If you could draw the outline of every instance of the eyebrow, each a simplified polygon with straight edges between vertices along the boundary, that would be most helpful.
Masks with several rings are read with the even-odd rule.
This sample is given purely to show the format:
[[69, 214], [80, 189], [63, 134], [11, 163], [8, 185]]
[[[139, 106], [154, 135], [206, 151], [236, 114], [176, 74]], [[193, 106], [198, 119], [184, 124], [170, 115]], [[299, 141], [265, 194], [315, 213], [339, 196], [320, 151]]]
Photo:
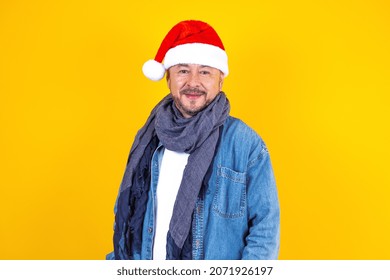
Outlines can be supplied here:
[[[177, 64], [177, 66], [185, 67], [189, 67], [189, 64], [185, 64], [179, 63], [181, 64]], [[203, 68], [207, 67], [212, 68], [211, 66], [205, 65], [200, 65], [201, 68]]]

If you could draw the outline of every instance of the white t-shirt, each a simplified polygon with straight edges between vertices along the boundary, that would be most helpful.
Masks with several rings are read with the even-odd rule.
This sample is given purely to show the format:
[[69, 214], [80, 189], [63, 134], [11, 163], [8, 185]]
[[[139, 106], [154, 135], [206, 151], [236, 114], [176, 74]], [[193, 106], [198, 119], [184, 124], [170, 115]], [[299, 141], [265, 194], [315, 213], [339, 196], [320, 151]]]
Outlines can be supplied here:
[[162, 159], [156, 193], [156, 222], [153, 251], [153, 260], [166, 260], [166, 243], [170, 220], [172, 216], [173, 208], [182, 179], [184, 169], [187, 163], [189, 154], [171, 151], [165, 148], [164, 154]]

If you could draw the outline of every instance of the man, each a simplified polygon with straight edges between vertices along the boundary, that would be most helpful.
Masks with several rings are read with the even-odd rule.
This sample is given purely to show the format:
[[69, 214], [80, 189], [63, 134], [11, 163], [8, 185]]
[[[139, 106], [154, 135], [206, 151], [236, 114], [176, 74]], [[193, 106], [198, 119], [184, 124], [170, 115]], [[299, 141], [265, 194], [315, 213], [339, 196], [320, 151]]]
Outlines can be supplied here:
[[230, 104], [222, 90], [223, 80], [228, 74], [227, 56], [222, 43], [214, 29], [206, 23], [192, 20], [180, 22], [171, 29], [164, 39], [154, 60], [147, 61], [143, 67], [144, 74], [151, 80], [161, 80], [165, 74], [170, 92], [153, 110], [146, 123], [137, 134], [131, 150], [115, 208], [114, 252], [108, 255], [108, 259], [272, 259], [277, 259], [279, 244], [279, 207], [275, 182], [268, 152], [264, 143], [256, 133], [241, 121], [229, 116]]

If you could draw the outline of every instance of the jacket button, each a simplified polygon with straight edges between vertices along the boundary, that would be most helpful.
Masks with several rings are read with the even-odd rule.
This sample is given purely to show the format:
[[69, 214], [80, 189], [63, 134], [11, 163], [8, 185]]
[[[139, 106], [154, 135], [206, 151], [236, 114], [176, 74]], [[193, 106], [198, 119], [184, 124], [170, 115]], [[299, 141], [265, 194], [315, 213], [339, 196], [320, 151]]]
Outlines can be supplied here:
[[153, 232], [153, 228], [151, 227], [149, 227], [148, 230], [149, 233], [152, 233]]

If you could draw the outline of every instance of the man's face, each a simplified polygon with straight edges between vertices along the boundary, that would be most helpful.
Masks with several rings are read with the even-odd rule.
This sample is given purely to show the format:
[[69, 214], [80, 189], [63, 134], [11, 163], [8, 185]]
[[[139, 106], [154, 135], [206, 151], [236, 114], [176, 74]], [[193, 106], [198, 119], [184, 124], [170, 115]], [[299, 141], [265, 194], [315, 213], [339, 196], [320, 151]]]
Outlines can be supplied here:
[[212, 67], [194, 64], [180, 64], [170, 67], [167, 74], [167, 82], [177, 109], [182, 113], [183, 117], [188, 118], [193, 116], [210, 104], [221, 90], [224, 76], [220, 70]]

